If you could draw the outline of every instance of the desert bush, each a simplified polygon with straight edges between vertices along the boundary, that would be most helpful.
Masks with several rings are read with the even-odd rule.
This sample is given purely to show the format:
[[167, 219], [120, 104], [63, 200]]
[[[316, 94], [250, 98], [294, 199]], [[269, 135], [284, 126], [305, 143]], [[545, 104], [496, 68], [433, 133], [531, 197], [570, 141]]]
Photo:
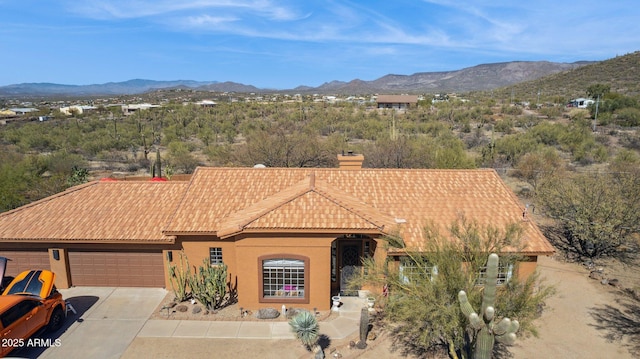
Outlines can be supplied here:
[[589, 173], [558, 176], [542, 183], [539, 188], [538, 195], [538, 201], [548, 216], [556, 219], [562, 235], [561, 240], [566, 249], [584, 257], [595, 258], [606, 256], [617, 256], [624, 255], [619, 249], [627, 245], [633, 238], [634, 234], [640, 231], [640, 179], [634, 172], [598, 174]]
[[558, 118], [562, 116], [563, 110], [561, 107], [556, 106], [552, 106], [550, 107], [542, 107], [539, 111], [540, 115], [546, 116], [550, 119]]
[[615, 112], [616, 122], [622, 126], [628, 126], [626, 127], [636, 126], [640, 126], [640, 109], [636, 108], [624, 108]]
[[631, 133], [624, 133], [620, 136], [619, 143], [624, 147], [628, 149], [639, 150], [640, 150], [640, 132], [635, 131], [637, 132]]
[[504, 134], [509, 134], [513, 132], [514, 122], [511, 118], [506, 118], [495, 122], [494, 131], [499, 132], [506, 133]]
[[512, 105], [508, 105], [510, 106], [502, 106], [501, 111], [504, 114], [518, 116], [516, 115], [521, 115], [523, 111], [520, 107]]
[[[522, 228], [515, 224], [499, 228], [484, 226], [461, 217], [449, 227], [447, 233], [440, 233], [435, 225], [428, 224], [423, 232], [428, 246], [418, 251], [407, 247], [401, 238], [392, 236], [385, 238], [388, 246], [400, 249], [406, 254], [401, 261], [403, 269], [394, 263], [376, 261], [372, 257], [364, 260], [365, 271], [362, 277], [353, 279], [355, 285], [388, 286], [389, 294], [385, 301], [384, 317], [391, 325], [391, 336], [404, 348], [403, 355], [420, 353], [421, 357], [428, 353], [435, 353], [444, 349], [454, 358], [462, 351], [466, 351], [473, 339], [467, 336], [467, 322], [458, 303], [458, 292], [465, 289], [471, 304], [477, 307], [480, 303], [482, 290], [477, 284], [490, 252], [500, 252], [504, 247], [521, 248]], [[551, 288], [544, 285], [534, 276], [522, 281], [514, 277], [497, 291], [507, 299], [498, 304], [496, 310], [520, 321], [522, 335], [537, 334], [533, 321], [539, 314], [538, 307], [554, 292]], [[519, 257], [514, 254], [504, 254], [501, 263], [515, 264]]]

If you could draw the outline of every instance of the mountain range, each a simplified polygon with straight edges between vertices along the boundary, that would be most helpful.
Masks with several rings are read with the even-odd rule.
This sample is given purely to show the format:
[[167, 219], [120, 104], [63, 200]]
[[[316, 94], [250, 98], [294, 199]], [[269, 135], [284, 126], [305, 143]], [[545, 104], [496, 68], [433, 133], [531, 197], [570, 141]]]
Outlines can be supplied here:
[[355, 79], [349, 82], [335, 81], [327, 82], [317, 87], [302, 86], [286, 90], [261, 89], [254, 86], [231, 82], [180, 80], [170, 81], [160, 81], [137, 79], [121, 82], [111, 82], [102, 84], [82, 85], [68, 85], [49, 83], [28, 83], [0, 86], [0, 97], [65, 96], [135, 95], [162, 89], [173, 89], [180, 88], [200, 90], [204, 91], [257, 93], [264, 92], [285, 92], [331, 94], [398, 93], [422, 93], [461, 92], [489, 90], [515, 84], [574, 69], [593, 62], [582, 61], [571, 63], [559, 63], [544, 61], [514, 61], [501, 63], [483, 64], [455, 71], [435, 72], [422, 72], [409, 75], [389, 74], [371, 81]]

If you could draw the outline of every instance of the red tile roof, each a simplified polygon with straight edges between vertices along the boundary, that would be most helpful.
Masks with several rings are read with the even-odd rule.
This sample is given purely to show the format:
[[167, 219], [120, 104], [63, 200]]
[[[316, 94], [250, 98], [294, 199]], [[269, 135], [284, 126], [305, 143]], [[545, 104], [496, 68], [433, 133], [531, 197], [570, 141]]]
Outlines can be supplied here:
[[7, 212], [0, 214], [0, 239], [4, 241], [64, 241], [81, 242], [86, 241], [134, 243], [163, 243], [172, 242], [174, 238], [163, 235], [160, 230], [167, 222], [170, 216], [175, 210], [176, 204], [184, 193], [187, 186], [187, 182], [121, 182], [97, 181], [71, 188], [58, 194]]
[[418, 96], [414, 95], [378, 95], [377, 99], [377, 103], [407, 103], [416, 104], [418, 100]]
[[429, 170], [407, 169], [365, 169], [349, 171], [336, 169], [278, 168], [202, 168], [195, 172], [185, 195], [164, 232], [171, 235], [209, 233], [225, 237], [244, 231], [276, 231], [290, 230], [330, 232], [342, 230], [354, 232], [363, 231], [377, 231], [388, 234], [398, 228], [408, 246], [416, 248], [422, 247], [423, 238], [422, 231], [427, 221], [438, 224], [441, 233], [461, 215], [482, 224], [500, 227], [514, 222], [521, 223], [524, 230], [525, 252], [545, 254], [553, 253], [553, 248], [532, 221], [522, 221], [523, 209], [517, 198], [493, 170]]
[[422, 231], [427, 222], [438, 224], [440, 233], [446, 233], [447, 228], [462, 215], [481, 224], [500, 228], [511, 223], [520, 223], [524, 229], [525, 253], [550, 254], [553, 248], [532, 221], [522, 221], [523, 206], [494, 170], [359, 169], [351, 170], [308, 168], [211, 168], [199, 167], [189, 182], [92, 182], [5, 213], [0, 214], [0, 241], [48, 241], [146, 243], [171, 243], [177, 234], [210, 234], [225, 238], [243, 232], [302, 232], [387, 234], [399, 231], [409, 247], [422, 248], [424, 241]]

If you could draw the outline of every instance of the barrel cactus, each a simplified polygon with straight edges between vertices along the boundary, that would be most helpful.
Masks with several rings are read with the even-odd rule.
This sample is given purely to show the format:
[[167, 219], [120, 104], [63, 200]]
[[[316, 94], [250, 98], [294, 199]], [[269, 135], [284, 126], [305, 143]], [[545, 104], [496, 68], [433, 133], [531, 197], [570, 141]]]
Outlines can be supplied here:
[[517, 320], [511, 320], [506, 317], [496, 323], [495, 309], [495, 305], [499, 258], [497, 254], [493, 253], [489, 257], [487, 265], [487, 274], [483, 294], [481, 311], [479, 316], [474, 310], [468, 300], [467, 295], [463, 290], [459, 292], [458, 297], [463, 314], [468, 318], [473, 329], [478, 330], [473, 357], [475, 359], [490, 359], [492, 354], [494, 343], [498, 342], [510, 345], [514, 343], [519, 325]]

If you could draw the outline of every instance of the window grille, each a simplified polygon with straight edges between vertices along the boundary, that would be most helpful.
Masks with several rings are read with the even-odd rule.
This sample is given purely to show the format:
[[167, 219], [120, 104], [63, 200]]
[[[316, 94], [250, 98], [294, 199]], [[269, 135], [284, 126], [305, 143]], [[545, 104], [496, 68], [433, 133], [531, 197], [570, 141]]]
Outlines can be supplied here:
[[304, 297], [305, 283], [305, 264], [304, 260], [282, 258], [280, 259], [269, 259], [263, 261], [263, 294], [265, 298], [296, 297]]
[[[498, 267], [497, 285], [503, 285], [507, 283], [511, 278], [513, 274], [513, 264], [500, 263]], [[478, 280], [476, 280], [476, 285], [483, 285], [486, 283], [487, 267], [485, 266], [480, 269]]]
[[223, 264], [222, 249], [223, 248], [217, 247], [211, 247], [210, 249], [209, 247], [210, 257], [210, 264], [213, 265], [218, 265]]
[[420, 266], [413, 260], [409, 258], [402, 258], [400, 262], [399, 272], [401, 280], [405, 283], [410, 283], [413, 278], [426, 277], [432, 282], [437, 275], [438, 271], [437, 266], [429, 266], [426, 262], [422, 262]]

